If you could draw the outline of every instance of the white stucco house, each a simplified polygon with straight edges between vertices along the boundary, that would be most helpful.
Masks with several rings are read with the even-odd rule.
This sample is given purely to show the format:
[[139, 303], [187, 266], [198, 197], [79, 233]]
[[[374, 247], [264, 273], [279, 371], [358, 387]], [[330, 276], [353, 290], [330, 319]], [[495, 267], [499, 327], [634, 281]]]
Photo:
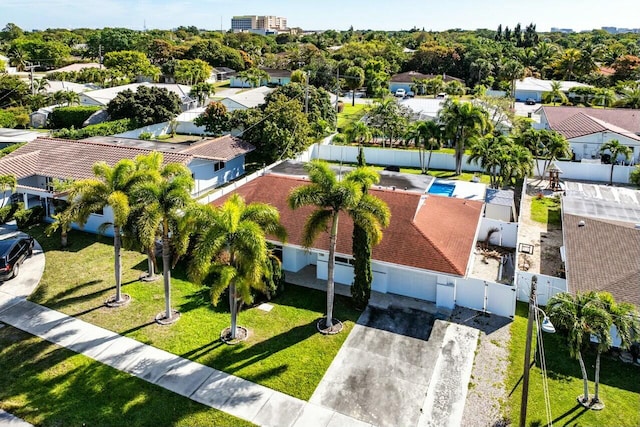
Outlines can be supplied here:
[[594, 108], [555, 106], [543, 106], [537, 112], [540, 116], [540, 123], [537, 128], [554, 130], [565, 136], [570, 144], [576, 160], [600, 158], [600, 148], [603, 143], [614, 139], [627, 146], [633, 150], [632, 159], [625, 161], [634, 164], [640, 163], [640, 110], [615, 108]]
[[[515, 97], [516, 101], [525, 101], [530, 98], [538, 102], [542, 101], [544, 93], [551, 91], [551, 86], [554, 81], [538, 79], [533, 77], [526, 77], [521, 80], [516, 80], [515, 85]], [[579, 87], [590, 87], [590, 85], [585, 84], [573, 81], [558, 81], [560, 84], [561, 91], [567, 94], [571, 93], [572, 89]]]
[[464, 84], [464, 80], [444, 74], [426, 74], [415, 71], [409, 71], [393, 75], [390, 79], [389, 88], [390, 92], [395, 93], [397, 89], [403, 89], [407, 92], [412, 91], [416, 80], [425, 80], [432, 79], [436, 77], [442, 77], [444, 83], [448, 83], [453, 81], [457, 81]]
[[[180, 163], [185, 165], [191, 170], [195, 183], [193, 195], [197, 196], [217, 187], [244, 174], [244, 159], [246, 154], [255, 148], [250, 144], [232, 136], [225, 136], [214, 139], [207, 139], [190, 144], [165, 143], [150, 141], [131, 140], [113, 137], [101, 137], [80, 141], [51, 138], [39, 138], [26, 144], [0, 160], [0, 174], [17, 176], [18, 186], [12, 197], [24, 202], [26, 209], [39, 205], [44, 206], [46, 219], [50, 221], [53, 213], [53, 200], [65, 196], [56, 193], [53, 187], [55, 180], [75, 180], [93, 177], [92, 167], [95, 162], [104, 161], [112, 165], [123, 159], [130, 159], [156, 151], [163, 152], [165, 163]], [[101, 224], [112, 221], [112, 212], [107, 207], [103, 212], [92, 214], [84, 230], [97, 233]]]
[[[372, 251], [373, 291], [395, 294], [433, 302], [439, 307], [452, 308], [457, 305], [488, 311], [504, 316], [514, 316], [516, 289], [510, 285], [490, 282], [471, 277], [475, 249], [484, 209], [483, 201], [441, 196], [414, 191], [395, 190], [391, 188], [371, 188], [370, 193], [386, 202], [391, 212], [391, 223], [384, 231], [382, 242]], [[240, 194], [247, 203], [256, 202], [268, 203], [279, 209], [281, 221], [287, 231], [287, 241], [283, 243], [272, 237], [272, 242], [281, 256], [284, 272], [304, 272], [324, 281], [327, 277], [329, 238], [328, 233], [322, 233], [310, 249], [302, 246], [303, 226], [313, 208], [307, 207], [293, 211], [288, 207], [287, 198], [292, 189], [310, 182], [304, 177], [272, 173], [260, 176], [212, 202], [219, 206], [232, 194]], [[335, 278], [337, 284], [352, 285], [354, 275], [351, 248], [353, 224], [348, 215], [341, 215], [336, 253]]]

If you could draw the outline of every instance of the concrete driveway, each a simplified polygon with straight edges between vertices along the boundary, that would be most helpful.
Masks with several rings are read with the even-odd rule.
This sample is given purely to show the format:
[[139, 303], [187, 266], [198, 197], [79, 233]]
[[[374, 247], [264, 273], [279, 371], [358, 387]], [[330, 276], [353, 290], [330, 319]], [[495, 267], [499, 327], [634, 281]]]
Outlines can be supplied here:
[[[24, 260], [17, 277], [0, 283], [0, 292], [19, 298], [27, 298], [36, 288], [43, 274], [45, 265], [45, 257], [42, 248], [38, 242], [34, 240], [34, 248], [32, 256]], [[0, 231], [0, 239], [7, 238], [8, 236], [24, 234], [15, 230], [2, 228]]]
[[369, 306], [361, 316], [311, 398], [310, 402], [378, 426], [460, 425], [477, 339], [477, 330], [434, 319], [433, 315], [418, 310], [394, 308], [382, 309]]

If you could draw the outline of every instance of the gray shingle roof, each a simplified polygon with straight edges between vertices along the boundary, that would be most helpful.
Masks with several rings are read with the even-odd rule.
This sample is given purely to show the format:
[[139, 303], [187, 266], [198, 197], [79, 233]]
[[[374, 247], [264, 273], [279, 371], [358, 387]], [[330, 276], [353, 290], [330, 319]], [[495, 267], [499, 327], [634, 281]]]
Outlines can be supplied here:
[[590, 108], [578, 107], [556, 106], [544, 106], [540, 108], [544, 113], [551, 129], [558, 130], [562, 122], [577, 114], [581, 113], [610, 124], [617, 127], [625, 130], [629, 133], [640, 135], [640, 110], [636, 109], [604, 108]]
[[491, 204], [505, 206], [513, 206], [514, 202], [514, 194], [513, 190], [487, 189], [485, 199], [486, 204]]

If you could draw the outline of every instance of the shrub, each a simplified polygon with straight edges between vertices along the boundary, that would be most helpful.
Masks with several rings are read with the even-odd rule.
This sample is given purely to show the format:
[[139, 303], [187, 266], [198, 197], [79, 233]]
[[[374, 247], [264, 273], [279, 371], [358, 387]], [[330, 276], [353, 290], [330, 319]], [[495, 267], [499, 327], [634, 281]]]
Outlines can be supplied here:
[[14, 114], [8, 111], [2, 110], [0, 110], [0, 127], [3, 128], [14, 128], [17, 124], [16, 119]]
[[638, 186], [640, 186], [640, 166], [636, 166], [636, 167], [631, 173], [630, 178], [630, 182]]
[[49, 125], [51, 128], [58, 129], [74, 127], [75, 128], [81, 128], [84, 122], [93, 114], [102, 108], [98, 106], [72, 106], [68, 107], [61, 107], [54, 110], [49, 117]]
[[59, 131], [54, 133], [54, 137], [70, 139], [81, 139], [96, 136], [107, 136], [125, 132], [136, 128], [135, 124], [129, 119], [121, 119], [119, 120], [111, 121], [89, 126], [82, 129], [74, 129], [73, 127], [68, 129], [62, 129]]
[[23, 203], [13, 203], [7, 205], [0, 208], [0, 223], [4, 224], [5, 223], [13, 219], [16, 212], [23, 209]]
[[41, 206], [36, 206], [30, 209], [24, 209], [16, 211], [14, 215], [18, 228], [22, 229], [30, 225], [37, 224], [41, 222], [44, 217], [44, 208]]
[[148, 140], [152, 139], [153, 134], [150, 132], [142, 132], [138, 137], [138, 139], [144, 140]]
[[26, 144], [26, 142], [21, 142], [23, 143], [16, 143], [0, 149], [0, 158], [1, 158], [7, 155], [16, 150], [22, 146]]

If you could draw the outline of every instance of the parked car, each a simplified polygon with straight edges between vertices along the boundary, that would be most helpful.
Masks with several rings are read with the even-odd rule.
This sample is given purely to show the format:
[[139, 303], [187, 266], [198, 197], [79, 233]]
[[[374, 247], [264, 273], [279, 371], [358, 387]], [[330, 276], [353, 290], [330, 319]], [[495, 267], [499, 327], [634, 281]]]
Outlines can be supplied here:
[[532, 98], [527, 98], [525, 102], [526, 105], [534, 105], [536, 104], [536, 100]]
[[441, 93], [439, 93], [436, 95], [436, 99], [443, 99], [447, 98], [447, 94], [443, 92]]
[[406, 93], [404, 97], [405, 99], [408, 98], [412, 98], [416, 95], [415, 94], [413, 91], [410, 91], [406, 92]]
[[18, 276], [20, 267], [24, 260], [32, 255], [34, 244], [34, 239], [30, 236], [23, 235], [0, 240], [0, 281], [4, 281]]
[[400, 88], [395, 91], [395, 96], [398, 97], [403, 97], [407, 94], [406, 93], [405, 89]]

